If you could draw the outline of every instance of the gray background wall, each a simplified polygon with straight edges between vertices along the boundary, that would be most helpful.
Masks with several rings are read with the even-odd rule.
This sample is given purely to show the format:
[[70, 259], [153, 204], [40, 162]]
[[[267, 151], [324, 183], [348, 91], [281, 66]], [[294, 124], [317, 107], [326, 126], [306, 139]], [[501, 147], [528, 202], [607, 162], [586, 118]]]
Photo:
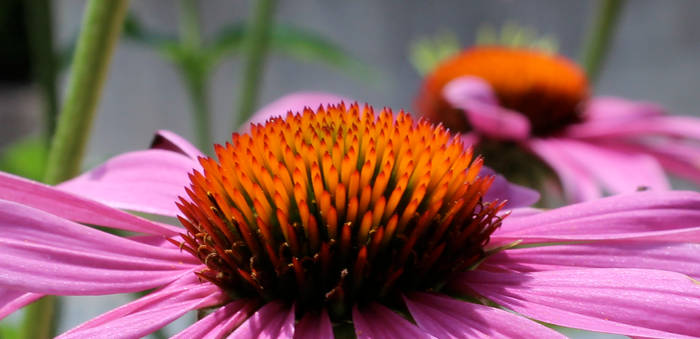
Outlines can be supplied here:
[[[539, 33], [557, 35], [562, 54], [574, 57], [578, 54], [585, 28], [595, 8], [595, 1], [555, 0], [519, 1], [511, 0], [479, 1], [335, 1], [280, 1], [276, 20], [317, 31], [380, 71], [382, 80], [380, 86], [369, 86], [325, 65], [295, 61], [278, 55], [271, 55], [265, 74], [260, 103], [265, 103], [287, 93], [300, 90], [325, 90], [338, 93], [379, 106], [411, 109], [413, 97], [421, 80], [406, 59], [409, 43], [418, 36], [431, 35], [443, 29], [454, 31], [465, 46], [473, 42], [477, 28], [486, 23], [496, 26], [508, 21], [535, 28]], [[700, 57], [700, 2], [695, 0], [669, 1], [633, 0], [627, 2], [609, 58], [595, 92], [656, 101], [678, 114], [699, 114]], [[108, 155], [146, 146], [154, 130], [165, 127], [192, 138], [188, 99], [175, 69], [154, 52], [132, 42], [122, 41], [116, 50], [90, 145], [87, 162], [94, 163]], [[230, 60], [223, 63], [212, 79], [211, 104], [214, 115], [216, 140], [223, 141], [230, 135], [241, 67], [240, 60]], [[200, 1], [204, 36], [210, 36], [226, 23], [243, 19], [249, 11], [248, 1], [210, 1]], [[148, 28], [175, 34], [177, 30], [177, 7], [172, 0], [137, 1], [132, 2], [132, 8]], [[56, 25], [58, 40], [65, 43], [79, 28], [83, 1], [57, 0]]]

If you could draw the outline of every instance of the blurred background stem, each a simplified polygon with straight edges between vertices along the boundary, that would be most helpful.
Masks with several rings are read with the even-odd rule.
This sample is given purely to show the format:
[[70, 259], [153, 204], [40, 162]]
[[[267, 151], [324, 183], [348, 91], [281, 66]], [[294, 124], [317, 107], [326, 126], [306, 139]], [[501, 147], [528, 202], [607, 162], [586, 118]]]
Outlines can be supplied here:
[[609, 49], [611, 40], [616, 30], [618, 21], [624, 6], [625, 0], [599, 0], [596, 16], [587, 33], [587, 37], [581, 51], [580, 61], [584, 68], [591, 83], [595, 83], [604, 62]]
[[202, 44], [199, 17], [198, 3], [193, 0], [180, 0], [180, 10], [179, 29], [181, 49], [185, 56], [179, 65], [182, 76], [189, 94], [192, 105], [196, 139], [200, 149], [204, 151], [211, 147], [212, 142], [211, 127], [211, 119], [208, 104], [208, 65], [205, 64], [206, 60], [201, 57]]
[[35, 66], [34, 75], [39, 84], [42, 97], [44, 117], [43, 135], [47, 148], [55, 130], [58, 105], [56, 90], [57, 61], [54, 50], [54, 42], [52, 34], [52, 21], [51, 0], [29, 0], [27, 6], [27, 24], [30, 37], [29, 39], [33, 60]]
[[244, 43], [244, 51], [243, 78], [238, 98], [238, 109], [234, 129], [235, 130], [248, 120], [256, 106], [267, 52], [269, 43], [271, 30], [274, 24], [274, 15], [276, 4], [276, 0], [257, 0], [253, 2], [253, 10]]
[[[113, 0], [109, 1], [91, 0], [86, 6], [83, 19], [82, 28], [73, 61], [71, 77], [63, 107], [57, 122], [56, 131], [51, 145], [45, 183], [56, 184], [72, 177], [79, 172], [82, 159], [90, 133], [100, 95], [114, 48], [119, 36], [129, 0]], [[56, 327], [56, 297], [45, 297], [27, 308], [22, 330], [22, 337], [35, 339], [50, 338], [54, 336]]]
[[110, 1], [90, 0], [86, 6], [81, 31], [72, 64], [70, 78], [63, 106], [59, 118], [55, 135], [51, 147], [47, 166], [46, 183], [55, 184], [70, 178], [79, 173], [82, 159], [86, 148], [100, 95], [108, 70], [108, 66], [120, 33], [128, 4], [129, 0], [116, 0]]

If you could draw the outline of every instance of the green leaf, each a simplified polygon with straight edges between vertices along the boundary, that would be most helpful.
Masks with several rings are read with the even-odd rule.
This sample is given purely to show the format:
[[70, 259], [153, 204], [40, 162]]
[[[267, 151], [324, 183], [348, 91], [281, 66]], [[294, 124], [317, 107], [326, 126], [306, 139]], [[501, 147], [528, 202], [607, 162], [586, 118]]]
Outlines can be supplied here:
[[245, 23], [236, 23], [224, 27], [216, 34], [214, 39], [211, 43], [207, 45], [206, 49], [209, 60], [212, 64], [219, 62], [223, 57], [240, 51], [245, 36], [246, 28]]
[[[352, 55], [330, 40], [314, 32], [287, 25], [278, 24], [272, 30], [270, 40], [270, 48], [272, 52], [292, 57], [298, 60], [306, 62], [321, 62], [345, 72], [350, 75], [368, 82], [378, 82], [377, 72], [373, 70], [365, 63]], [[240, 52], [243, 47], [243, 42], [246, 32], [246, 25], [242, 23], [236, 23], [223, 28], [215, 37], [214, 41], [206, 48], [210, 62], [214, 64], [223, 58]]]
[[147, 30], [141, 23], [138, 17], [133, 12], [129, 12], [126, 17], [123, 25], [123, 38], [148, 45], [153, 46], [158, 46], [164, 43], [172, 43], [178, 40], [173, 36], [162, 34]]
[[376, 83], [378, 80], [377, 71], [372, 69], [365, 63], [352, 55], [333, 42], [324, 37], [313, 32], [289, 26], [277, 25], [273, 31], [270, 43], [271, 50], [305, 61], [312, 61], [321, 62], [338, 69], [354, 77], [365, 81]]
[[47, 160], [48, 151], [43, 139], [38, 137], [29, 137], [18, 141], [6, 148], [0, 155], [0, 169], [4, 171], [39, 181], [43, 179]]
[[174, 36], [159, 33], [148, 30], [142, 24], [136, 15], [131, 12], [129, 12], [124, 22], [122, 37], [126, 40], [142, 44], [155, 50], [168, 60], [178, 63], [184, 58], [186, 58], [186, 53], [183, 49], [178, 39]]

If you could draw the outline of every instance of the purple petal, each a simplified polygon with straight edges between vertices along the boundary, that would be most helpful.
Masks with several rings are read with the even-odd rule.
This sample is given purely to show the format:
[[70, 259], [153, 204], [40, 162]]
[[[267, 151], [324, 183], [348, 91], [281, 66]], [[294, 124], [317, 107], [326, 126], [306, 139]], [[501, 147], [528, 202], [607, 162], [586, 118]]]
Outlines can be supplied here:
[[629, 100], [624, 98], [603, 96], [590, 99], [587, 103], [584, 110], [585, 117], [587, 121], [615, 121], [619, 122], [636, 121], [641, 119], [664, 115], [666, 113], [664, 109], [657, 104], [649, 102]]
[[506, 250], [492, 255], [484, 262], [482, 267], [496, 267], [511, 271], [524, 272], [587, 268], [634, 268], [657, 269], [682, 273], [695, 278], [700, 278], [700, 244], [694, 243], [653, 242], [645, 241], [624, 241], [617, 241], [599, 242], [592, 244], [558, 245]]
[[686, 138], [696, 140], [700, 140], [700, 119], [695, 117], [681, 116], [662, 116], [638, 121], [620, 127], [618, 133], [623, 134], [643, 136], [664, 136], [674, 138]]
[[303, 111], [304, 108], [317, 109], [320, 105], [337, 104], [344, 101], [346, 103], [354, 101], [344, 97], [329, 93], [321, 92], [296, 92], [282, 97], [270, 103], [259, 110], [244, 124], [240, 127], [244, 131], [248, 131], [251, 124], [263, 124], [269, 119], [275, 117], [284, 117], [290, 111], [294, 113]]
[[492, 185], [486, 193], [484, 197], [485, 201], [492, 201], [497, 199], [501, 201], [506, 200], [508, 201], [506, 208], [510, 209], [522, 207], [527, 207], [537, 202], [541, 195], [535, 190], [522, 186], [511, 183], [504, 177], [502, 175], [498, 174], [490, 168], [483, 166], [480, 172], [480, 176], [485, 176], [494, 175], [495, 179]]
[[700, 194], [694, 192], [672, 191], [647, 191], [614, 196], [555, 209], [536, 214], [518, 217], [511, 216], [504, 219], [502, 226], [494, 233], [491, 239], [497, 243], [521, 240], [526, 243], [584, 240], [643, 239], [661, 241], [687, 242], [700, 241]]
[[328, 315], [324, 309], [320, 314], [308, 313], [304, 316], [296, 326], [294, 338], [297, 339], [319, 339], [334, 338], [333, 329]]
[[8, 289], [2, 289], [0, 292], [0, 320], [12, 313], [29, 304], [35, 301], [43, 296], [42, 294], [30, 293]]
[[669, 172], [700, 185], [700, 146], [680, 140], [670, 139], [651, 143], [615, 142], [607, 140], [606, 144], [609, 148], [624, 152], [644, 153], [652, 156]]
[[497, 273], [482, 271], [474, 271], [462, 274], [453, 287], [464, 293], [474, 291], [491, 300], [524, 315], [538, 320], [563, 326], [595, 331], [647, 337], [694, 337], [700, 335], [698, 324], [700, 317], [700, 286], [684, 275], [672, 272], [638, 269], [583, 269], [524, 273]]
[[83, 338], [102, 337], [139, 338], [147, 335], [159, 329], [192, 310], [213, 306], [222, 303], [228, 297], [216, 286], [207, 282], [202, 283], [194, 274], [190, 274], [159, 290], [137, 300], [96, 317], [70, 330], [59, 337], [63, 339], [72, 338]]
[[541, 213], [545, 210], [537, 208], [536, 208], [520, 207], [522, 208], [517, 208], [511, 211], [509, 218], [515, 218], [519, 217], [530, 216], [536, 214]]
[[287, 338], [292, 339], [294, 335], [294, 307], [288, 307], [280, 302], [270, 302], [264, 306], [247, 319], [244, 323], [233, 332], [229, 338], [244, 339], [255, 339], [257, 338], [264, 339]]
[[462, 133], [460, 136], [462, 140], [462, 143], [467, 147], [475, 145], [479, 142], [480, 138], [478, 134], [473, 132], [465, 132], [467, 133]]
[[395, 338], [399, 339], [404, 338], [434, 338], [389, 309], [377, 303], [373, 303], [364, 307], [360, 310], [357, 306], [353, 307], [352, 316], [356, 334], [358, 339], [364, 339], [383, 338], [390, 339]]
[[498, 103], [495, 95], [489, 85], [483, 79], [468, 76], [454, 79], [443, 88], [443, 96], [452, 106], [463, 110], [471, 126], [479, 133], [493, 138], [511, 140], [522, 140], [528, 138], [530, 131], [530, 123], [525, 116], [517, 112], [501, 107]]
[[147, 150], [122, 154], [109, 160], [96, 168], [78, 177], [63, 183], [58, 186], [61, 190], [88, 197], [117, 208], [175, 217], [179, 212], [176, 203], [178, 196], [185, 196], [185, 187], [191, 182], [188, 176], [198, 164], [190, 158], [174, 152], [162, 150]]
[[408, 309], [420, 328], [438, 338], [451, 338], [458, 339], [467, 337], [482, 338], [566, 338], [564, 335], [528, 319], [496, 308], [457, 300], [449, 297], [423, 293], [416, 293], [404, 298]]
[[36, 209], [11, 202], [0, 200], [0, 263], [0, 286], [20, 291], [60, 295], [94, 295], [140, 291], [163, 285], [193, 269], [195, 260], [192, 256], [176, 249], [153, 246], [113, 235], [51, 215]]
[[155, 223], [81, 197], [76, 195], [58, 190], [52, 187], [8, 174], [0, 172], [0, 199], [14, 202], [35, 208], [73, 221], [143, 233], [170, 236], [179, 234], [184, 229], [176, 227]]
[[199, 157], [203, 157], [205, 155], [184, 138], [168, 130], [158, 130], [151, 144], [151, 149], [159, 149], [173, 151], [184, 155], [196, 161]]
[[528, 142], [529, 148], [555, 171], [559, 177], [568, 201], [573, 202], [585, 201], [599, 198], [602, 194], [601, 190], [591, 174], [574, 161], [568, 153], [557, 144], [544, 139], [533, 139]]
[[221, 338], [230, 332], [244, 321], [253, 310], [253, 302], [246, 300], [238, 300], [229, 303], [208, 315], [202, 319], [197, 321], [186, 329], [174, 336], [170, 339], [182, 339], [197, 338], [208, 339]]
[[633, 192], [642, 187], [653, 189], [669, 189], [670, 185], [660, 164], [651, 156], [641, 153], [621, 152], [603, 145], [596, 145], [592, 143], [560, 139], [547, 139], [541, 141], [554, 146], [569, 155], [569, 160], [574, 163], [585, 172], [589, 173], [605, 187], [610, 193], [618, 193]]
[[664, 110], [654, 103], [629, 101], [622, 99], [606, 98], [594, 100], [585, 110], [586, 120], [582, 123], [570, 126], [565, 133], [568, 137], [583, 138], [600, 138], [646, 136], [655, 135], [662, 136], [700, 139], [700, 119], [692, 117], [676, 116], [665, 116]]

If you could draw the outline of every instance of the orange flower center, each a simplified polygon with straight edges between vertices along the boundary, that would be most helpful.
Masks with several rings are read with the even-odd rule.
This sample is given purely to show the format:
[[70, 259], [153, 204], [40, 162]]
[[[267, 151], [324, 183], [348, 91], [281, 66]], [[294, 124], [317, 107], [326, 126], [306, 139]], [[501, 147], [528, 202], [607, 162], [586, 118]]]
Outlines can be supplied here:
[[418, 109], [432, 121], [441, 122], [451, 129], [461, 132], [468, 131], [470, 127], [462, 112], [450, 106], [442, 97], [442, 88], [456, 78], [464, 76], [473, 76], [481, 78], [490, 84], [502, 106], [522, 113], [530, 120], [533, 135], [549, 135], [568, 125], [580, 121], [579, 109], [580, 103], [588, 97], [588, 84], [584, 72], [575, 64], [567, 59], [534, 50], [500, 47], [475, 47], [465, 51], [441, 64], [427, 77], [417, 100]]
[[217, 158], [200, 158], [203, 172], [194, 171], [186, 198], [180, 197], [181, 222], [187, 230], [180, 245], [203, 262], [208, 268], [196, 274], [222, 287], [233, 297], [251, 297], [266, 300], [280, 299], [295, 304], [298, 311], [328, 309], [334, 318], [346, 316], [353, 305], [370, 301], [398, 298], [403, 291], [438, 288], [452, 273], [469, 269], [485, 256], [483, 247], [502, 220], [496, 216], [503, 203], [482, 201], [482, 197], [493, 181], [492, 177], [478, 177], [482, 159], [473, 159], [471, 150], [466, 150], [460, 139], [424, 120], [416, 121], [402, 111], [396, 116], [386, 109], [376, 116], [371, 107], [345, 106], [341, 104], [276, 118], [263, 125], [253, 125], [250, 134], [234, 134], [232, 143], [214, 146]]

